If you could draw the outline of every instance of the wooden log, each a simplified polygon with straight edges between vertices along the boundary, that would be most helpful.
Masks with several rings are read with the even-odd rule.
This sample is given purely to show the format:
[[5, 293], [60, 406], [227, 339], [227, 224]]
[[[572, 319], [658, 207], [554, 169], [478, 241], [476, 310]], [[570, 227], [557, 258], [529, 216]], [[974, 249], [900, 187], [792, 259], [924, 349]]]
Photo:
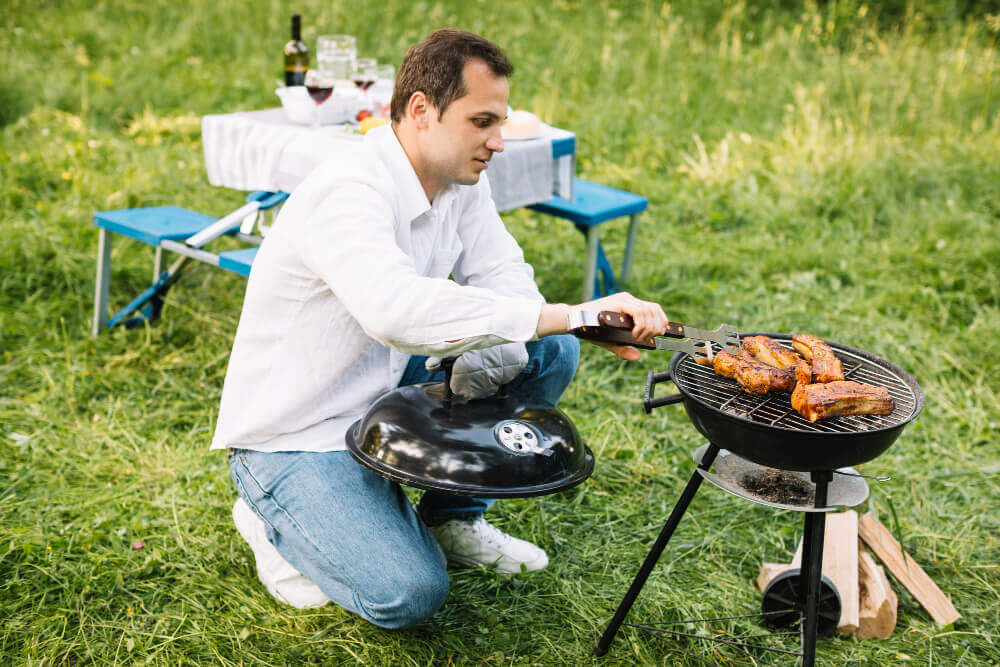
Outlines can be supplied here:
[[[827, 514], [826, 519], [822, 573], [832, 581], [841, 598], [841, 616], [838, 623], [838, 633], [847, 637], [855, 632], [859, 624], [858, 543], [858, 519], [856, 511], [850, 510], [846, 512]], [[780, 566], [780, 568], [767, 568], [774, 563], [765, 563], [757, 580], [757, 586], [763, 590], [772, 577], [790, 567], [801, 568], [802, 546], [801, 540], [790, 566]]]
[[924, 608], [935, 622], [942, 626], [950, 625], [961, 617], [950, 601], [933, 581], [913, 559], [910, 555], [903, 551], [899, 543], [885, 527], [869, 512], [862, 517], [859, 526], [861, 538], [885, 565], [889, 571]]
[[772, 579], [779, 574], [793, 567], [792, 565], [780, 563], [763, 562], [761, 570], [756, 580], [756, 586], [763, 592]]
[[841, 602], [841, 615], [837, 628], [838, 633], [844, 636], [852, 636], [858, 627], [859, 619], [858, 521], [857, 513], [851, 510], [841, 513], [828, 513], [826, 517], [826, 527], [822, 571], [833, 583], [839, 593]]
[[877, 565], [862, 543], [859, 547], [859, 596], [860, 602], [859, 623], [855, 636], [860, 639], [878, 638], [884, 639], [890, 636], [897, 622], [898, 599], [891, 587], [882, 567]]

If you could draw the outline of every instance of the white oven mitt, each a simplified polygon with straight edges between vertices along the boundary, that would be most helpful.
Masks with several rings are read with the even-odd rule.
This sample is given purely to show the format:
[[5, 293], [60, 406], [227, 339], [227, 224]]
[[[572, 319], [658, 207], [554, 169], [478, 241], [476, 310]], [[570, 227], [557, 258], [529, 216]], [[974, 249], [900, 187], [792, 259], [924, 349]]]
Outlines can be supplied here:
[[[451, 380], [451, 388], [453, 392], [471, 399], [479, 399], [494, 395], [502, 385], [509, 383], [522, 371], [528, 362], [529, 357], [524, 343], [507, 343], [483, 349], [467, 351], [458, 357], [453, 368]], [[441, 359], [437, 357], [429, 357], [424, 366], [431, 372], [441, 370]]]

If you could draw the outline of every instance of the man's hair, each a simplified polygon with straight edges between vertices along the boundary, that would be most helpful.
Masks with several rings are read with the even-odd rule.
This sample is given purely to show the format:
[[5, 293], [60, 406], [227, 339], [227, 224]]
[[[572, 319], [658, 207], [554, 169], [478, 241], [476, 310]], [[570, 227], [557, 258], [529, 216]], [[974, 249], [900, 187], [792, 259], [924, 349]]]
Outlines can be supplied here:
[[405, 115], [406, 104], [415, 92], [422, 91], [441, 116], [452, 102], [468, 93], [463, 76], [464, 65], [471, 59], [481, 59], [495, 76], [510, 77], [513, 67], [502, 49], [486, 39], [468, 31], [446, 28], [435, 31], [419, 43], [411, 47], [405, 55], [396, 78], [391, 104], [391, 120], [398, 124]]

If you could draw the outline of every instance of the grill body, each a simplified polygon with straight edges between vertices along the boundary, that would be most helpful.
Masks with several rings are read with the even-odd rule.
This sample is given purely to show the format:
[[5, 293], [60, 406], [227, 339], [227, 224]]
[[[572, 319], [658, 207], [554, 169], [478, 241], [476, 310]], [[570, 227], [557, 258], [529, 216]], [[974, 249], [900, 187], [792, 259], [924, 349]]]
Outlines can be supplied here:
[[[791, 406], [789, 394], [750, 395], [742, 391], [735, 381], [715, 375], [711, 367], [701, 366], [685, 353], [676, 353], [671, 361], [669, 375], [678, 388], [688, 415], [694, 425], [710, 442], [759, 464], [788, 470], [807, 471], [830, 470], [859, 464], [877, 457], [893, 443], [907, 423], [916, 417], [923, 407], [924, 396], [916, 380], [900, 368], [872, 354], [844, 344], [827, 341], [844, 366], [845, 379], [887, 387], [896, 407], [890, 415], [861, 415], [831, 418], [812, 423], [802, 417]], [[774, 339], [791, 349], [791, 334], [761, 333]]]

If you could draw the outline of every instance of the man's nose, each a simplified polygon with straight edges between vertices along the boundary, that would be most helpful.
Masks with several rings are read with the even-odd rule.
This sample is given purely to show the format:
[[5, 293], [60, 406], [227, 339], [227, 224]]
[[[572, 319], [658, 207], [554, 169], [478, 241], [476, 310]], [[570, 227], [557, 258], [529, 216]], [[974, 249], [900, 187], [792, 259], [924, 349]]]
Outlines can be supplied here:
[[504, 144], [499, 125], [498, 124], [490, 135], [485, 145], [490, 150], [495, 153], [503, 152], [504, 148]]

